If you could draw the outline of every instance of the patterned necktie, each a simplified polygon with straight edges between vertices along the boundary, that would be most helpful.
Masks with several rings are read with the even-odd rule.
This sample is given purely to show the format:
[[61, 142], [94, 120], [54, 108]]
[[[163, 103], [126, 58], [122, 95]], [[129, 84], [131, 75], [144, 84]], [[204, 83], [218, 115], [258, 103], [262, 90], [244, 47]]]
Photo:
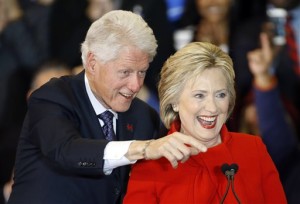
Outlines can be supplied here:
[[99, 118], [104, 122], [104, 126], [102, 128], [107, 140], [110, 141], [114, 140], [115, 139], [115, 135], [113, 127], [113, 113], [107, 110], [108, 111], [103, 112], [103, 113], [98, 115]]
[[290, 58], [292, 60], [293, 64], [294, 71], [300, 76], [300, 66], [298, 54], [297, 45], [295, 37], [295, 34], [291, 25], [291, 21], [292, 17], [290, 16], [288, 16], [285, 27], [286, 35], [287, 45]]

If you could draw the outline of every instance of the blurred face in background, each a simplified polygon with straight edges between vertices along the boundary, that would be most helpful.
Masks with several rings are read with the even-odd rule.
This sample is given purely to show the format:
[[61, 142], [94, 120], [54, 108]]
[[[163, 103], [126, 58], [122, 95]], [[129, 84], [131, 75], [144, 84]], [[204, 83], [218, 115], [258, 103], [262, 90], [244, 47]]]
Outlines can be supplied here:
[[37, 2], [42, 5], [47, 6], [52, 4], [56, 1], [54, 0], [38, 0]]
[[6, 26], [6, 25], [12, 21], [14, 21], [20, 18], [23, 14], [23, 13], [18, 1], [16, 0], [0, 0], [0, 31], [1, 33]]
[[300, 4], [300, 1], [298, 0], [269, 0], [269, 3], [273, 4], [275, 7], [287, 9], [288, 10], [294, 8], [298, 5]]
[[87, 16], [92, 22], [103, 16], [106, 13], [112, 10], [113, 10], [113, 4], [111, 0], [88, 0], [88, 5], [86, 9], [86, 14]]
[[230, 9], [232, 0], [196, 0], [197, 9], [199, 14], [204, 18], [212, 22], [217, 22], [222, 21], [225, 19], [227, 19]]

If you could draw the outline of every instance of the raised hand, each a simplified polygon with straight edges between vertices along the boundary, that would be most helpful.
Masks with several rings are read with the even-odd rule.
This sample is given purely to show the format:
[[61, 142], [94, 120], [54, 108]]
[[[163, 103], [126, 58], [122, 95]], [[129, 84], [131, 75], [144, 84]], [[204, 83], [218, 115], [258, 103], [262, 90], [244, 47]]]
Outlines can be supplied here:
[[261, 47], [261, 48], [248, 52], [247, 56], [249, 65], [250, 71], [253, 75], [255, 84], [261, 87], [261, 88], [268, 87], [272, 81], [271, 67], [272, 65], [274, 54], [274, 50], [273, 50], [269, 39], [266, 33], [261, 33], [260, 37]]

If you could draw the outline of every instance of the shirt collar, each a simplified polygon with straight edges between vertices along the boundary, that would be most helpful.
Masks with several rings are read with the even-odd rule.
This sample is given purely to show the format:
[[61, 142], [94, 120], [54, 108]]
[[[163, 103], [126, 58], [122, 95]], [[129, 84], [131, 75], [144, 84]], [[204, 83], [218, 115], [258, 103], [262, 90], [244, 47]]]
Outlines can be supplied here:
[[[84, 76], [85, 86], [88, 96], [89, 99], [91, 103], [96, 114], [97, 115], [98, 115], [106, 111], [107, 110], [96, 98], [91, 89], [87, 78], [86, 73]], [[113, 113], [115, 118], [118, 119], [118, 114], [114, 111], [111, 109], [107, 109], [110, 111]]]

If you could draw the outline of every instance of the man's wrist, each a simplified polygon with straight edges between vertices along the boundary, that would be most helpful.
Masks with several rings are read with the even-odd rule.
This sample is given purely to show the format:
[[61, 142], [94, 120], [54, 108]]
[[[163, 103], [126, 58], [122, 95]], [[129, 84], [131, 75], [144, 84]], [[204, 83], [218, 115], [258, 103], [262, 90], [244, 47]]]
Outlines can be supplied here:
[[145, 160], [148, 160], [146, 151], [150, 144], [153, 140], [154, 139], [150, 140], [149, 140], [145, 142], [144, 147], [142, 151], [143, 157]]
[[149, 145], [153, 140], [146, 140], [144, 141], [135, 141], [130, 144], [128, 151], [125, 156], [129, 161], [143, 159], [145, 159], [146, 155], [146, 152], [147, 148]]

